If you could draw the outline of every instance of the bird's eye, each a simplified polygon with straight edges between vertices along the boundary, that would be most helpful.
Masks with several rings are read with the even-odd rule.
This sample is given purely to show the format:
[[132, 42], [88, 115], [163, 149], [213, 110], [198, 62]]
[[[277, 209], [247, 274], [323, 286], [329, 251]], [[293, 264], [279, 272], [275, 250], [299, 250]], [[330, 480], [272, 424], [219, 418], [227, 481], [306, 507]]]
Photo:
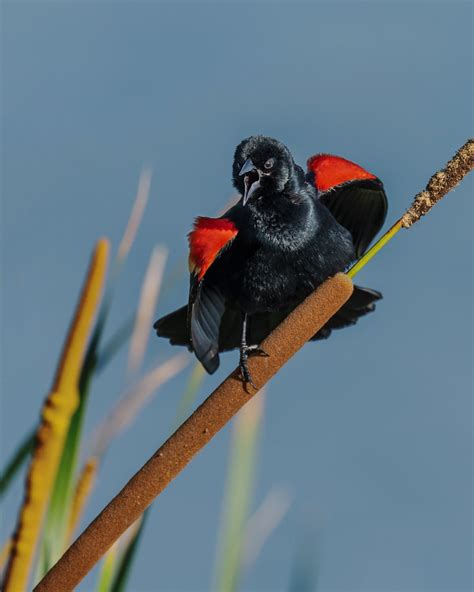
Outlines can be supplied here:
[[275, 159], [271, 158], [267, 160], [264, 165], [264, 168], [268, 170], [273, 168], [274, 164], [274, 160]]

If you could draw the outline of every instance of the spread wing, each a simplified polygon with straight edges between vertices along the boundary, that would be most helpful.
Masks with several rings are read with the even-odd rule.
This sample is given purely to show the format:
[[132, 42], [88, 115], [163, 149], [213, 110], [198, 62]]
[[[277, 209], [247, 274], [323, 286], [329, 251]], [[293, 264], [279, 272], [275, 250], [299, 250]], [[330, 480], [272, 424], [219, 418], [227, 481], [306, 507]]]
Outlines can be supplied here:
[[376, 176], [354, 163], [341, 157], [325, 154], [318, 154], [307, 160], [308, 171], [306, 177], [308, 181], [315, 186], [320, 200], [332, 213], [339, 223], [351, 232], [357, 256], [361, 256], [367, 248], [384, 223], [388, 207], [386, 195], [381, 181]]
[[198, 217], [189, 236], [190, 255], [189, 253], [190, 287], [188, 306], [188, 322], [192, 348], [196, 356], [210, 374], [215, 372], [219, 364], [219, 332], [222, 317], [225, 311], [225, 300], [218, 287], [206, 281], [206, 273], [222, 252], [230, 245], [237, 235], [238, 229], [231, 220], [224, 218], [212, 218]]

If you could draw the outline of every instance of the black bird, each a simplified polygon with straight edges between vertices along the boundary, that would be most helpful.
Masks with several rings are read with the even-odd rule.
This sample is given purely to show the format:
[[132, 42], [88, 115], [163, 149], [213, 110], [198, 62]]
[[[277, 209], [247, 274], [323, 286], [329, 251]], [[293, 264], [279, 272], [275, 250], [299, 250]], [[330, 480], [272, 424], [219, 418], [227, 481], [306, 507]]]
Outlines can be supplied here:
[[[172, 344], [189, 346], [209, 374], [215, 373], [219, 365], [219, 352], [240, 348], [240, 364], [243, 380], [252, 383], [247, 362], [249, 354], [265, 354], [257, 346], [298, 304], [328, 278], [345, 269], [357, 258], [361, 256], [384, 223], [387, 209], [387, 200], [381, 181], [374, 175], [348, 160], [327, 154], [316, 155], [309, 159], [307, 174], [295, 163], [289, 149], [277, 140], [262, 136], [253, 136], [242, 141], [236, 148], [233, 166], [233, 184], [242, 196], [238, 203], [219, 218], [198, 217], [189, 236], [190, 290], [188, 304], [158, 320], [154, 326], [159, 336], [168, 338]], [[379, 292], [356, 286], [351, 298], [312, 339], [328, 338], [332, 330], [355, 324], [358, 318], [374, 310], [376, 301], [383, 297]]]

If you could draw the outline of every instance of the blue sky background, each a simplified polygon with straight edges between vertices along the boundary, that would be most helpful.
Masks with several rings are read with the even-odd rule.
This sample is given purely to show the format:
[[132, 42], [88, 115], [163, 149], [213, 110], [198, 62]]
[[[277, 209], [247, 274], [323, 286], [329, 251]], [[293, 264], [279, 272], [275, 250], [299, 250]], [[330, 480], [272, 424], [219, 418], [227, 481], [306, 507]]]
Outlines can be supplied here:
[[[396, 219], [430, 177], [472, 133], [472, 4], [468, 2], [220, 2], [3, 2], [2, 201], [2, 459], [9, 455], [25, 431], [37, 420], [40, 405], [48, 388], [93, 242], [105, 234], [116, 247], [125, 226], [142, 164], [148, 163], [155, 170], [149, 206], [117, 291], [109, 332], [134, 310], [150, 253], [156, 242], [170, 247], [170, 267], [186, 256], [186, 236], [195, 215], [212, 215], [232, 196], [231, 165], [234, 147], [243, 137], [259, 132], [285, 141], [300, 164], [316, 151], [334, 152], [362, 164], [383, 178], [390, 203], [387, 224]], [[472, 182], [470, 178], [411, 231], [402, 232], [358, 277], [357, 282], [382, 290], [385, 297], [374, 315], [325, 342], [307, 345], [272, 382], [268, 389], [253, 509], [272, 486], [284, 486], [292, 493], [292, 507], [241, 584], [244, 591], [286, 590], [296, 553], [300, 547], [319, 564], [318, 591], [463, 591], [472, 589]], [[131, 581], [131, 591], [203, 591], [209, 589], [226, 471], [230, 430], [228, 425], [155, 503]], [[186, 378], [185, 374], [168, 385], [129, 432], [113, 445], [86, 517], [91, 519], [167, 436]], [[125, 350], [94, 385], [87, 426], [91, 431], [124, 389]], [[2, 521], [3, 539], [11, 530], [23, 484], [19, 483], [6, 499]], [[187, 287], [184, 280], [160, 300], [157, 315], [185, 302]], [[147, 355], [148, 367], [174, 353], [167, 343], [151, 338]], [[200, 392], [201, 400], [236, 363], [237, 354], [227, 354], [218, 375], [207, 378]], [[78, 590], [92, 590], [92, 576]]]

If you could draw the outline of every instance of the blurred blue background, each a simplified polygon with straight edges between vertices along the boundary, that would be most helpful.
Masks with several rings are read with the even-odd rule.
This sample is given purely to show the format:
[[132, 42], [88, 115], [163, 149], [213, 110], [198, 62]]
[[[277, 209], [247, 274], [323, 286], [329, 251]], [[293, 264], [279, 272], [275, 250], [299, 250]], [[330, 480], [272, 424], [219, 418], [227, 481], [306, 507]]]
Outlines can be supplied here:
[[[233, 148], [243, 137], [260, 132], [285, 141], [301, 165], [311, 153], [327, 150], [354, 160], [383, 178], [390, 202], [387, 224], [397, 219], [436, 168], [441, 167], [472, 132], [472, 4], [468, 2], [325, 2], [99, 2], [70, 2], [3, 3], [3, 135], [2, 230], [3, 294], [2, 459], [10, 454], [27, 428], [33, 425], [47, 391], [93, 243], [104, 234], [117, 246], [128, 216], [142, 164], [149, 164], [154, 172], [149, 207], [117, 290], [108, 333], [134, 311], [150, 253], [157, 242], [170, 248], [169, 270], [187, 255], [186, 235], [195, 215], [213, 215], [234, 194], [230, 183]], [[300, 549], [318, 564], [317, 589], [363, 591], [471, 590], [472, 586], [472, 179], [467, 181], [412, 230], [403, 232], [356, 278], [359, 283], [382, 290], [385, 297], [373, 315], [326, 342], [308, 345], [273, 380], [268, 391], [252, 509], [258, 505], [272, 486], [285, 486], [292, 494], [291, 508], [242, 582], [243, 590], [285, 590]], [[202, 591], [209, 589], [227, 464], [230, 428], [226, 427], [155, 503], [131, 581], [130, 590]], [[85, 519], [91, 519], [167, 436], [187, 375], [182, 375], [164, 388], [135, 426], [113, 445]], [[124, 389], [125, 349], [94, 385], [87, 426], [91, 431]], [[23, 485], [20, 481], [3, 505], [2, 540], [11, 531]], [[157, 316], [185, 302], [188, 289], [185, 278], [159, 301]], [[199, 396], [203, 398], [237, 362], [236, 353], [226, 355], [219, 373], [206, 379]], [[146, 359], [149, 366], [173, 353], [167, 342], [151, 339]], [[92, 590], [94, 578], [89, 576], [78, 590]]]

